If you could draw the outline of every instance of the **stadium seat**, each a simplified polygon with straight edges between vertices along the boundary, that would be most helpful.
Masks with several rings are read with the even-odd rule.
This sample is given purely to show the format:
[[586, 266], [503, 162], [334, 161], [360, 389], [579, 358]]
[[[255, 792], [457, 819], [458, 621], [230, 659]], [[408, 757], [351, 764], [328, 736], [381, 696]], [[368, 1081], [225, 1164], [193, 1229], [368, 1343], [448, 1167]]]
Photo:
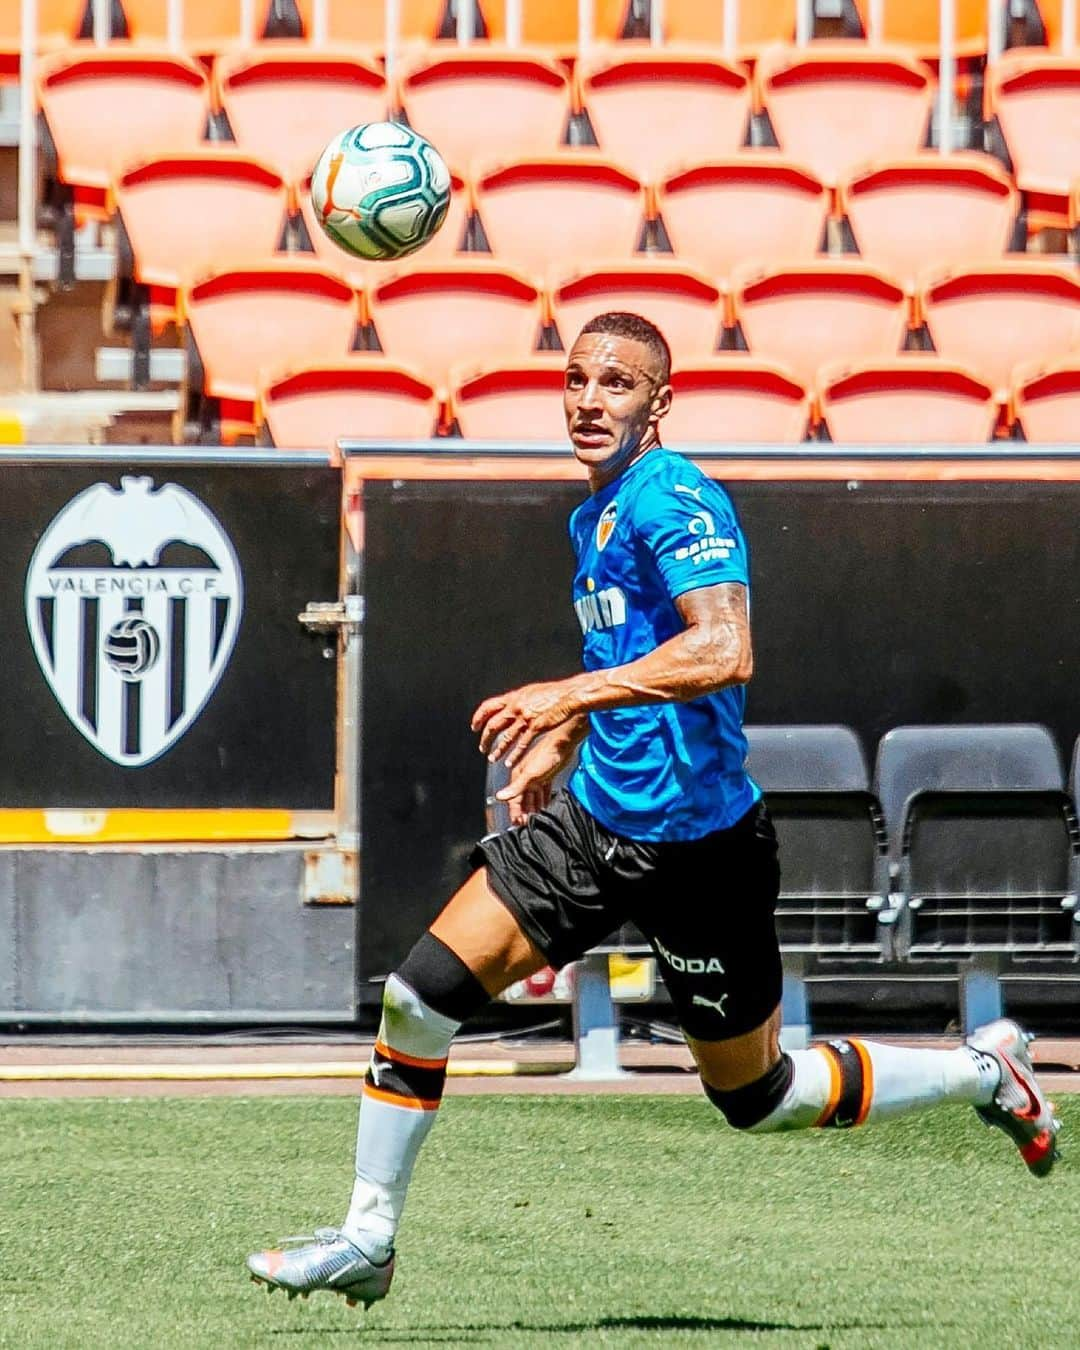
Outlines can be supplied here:
[[[181, 46], [187, 53], [203, 57], [212, 56], [244, 42], [242, 0], [183, 0], [181, 11]], [[168, 36], [168, 0], [122, 0], [131, 38], [135, 41], [164, 44]], [[272, 17], [282, 7], [273, 0], [257, 0], [253, 7], [253, 39], [260, 41], [271, 26]], [[294, 35], [299, 36], [299, 27], [293, 14]]]
[[989, 156], [925, 154], [908, 160], [872, 165], [842, 183], [838, 196], [840, 211], [846, 215], [861, 255], [913, 289], [919, 273], [928, 267], [966, 264], [968, 260], [1003, 256], [1011, 240], [1019, 207], [1019, 196], [1008, 177]]
[[194, 61], [172, 53], [103, 49], [88, 53], [66, 52], [42, 62], [37, 75], [38, 101], [56, 152], [58, 179], [73, 188], [77, 214], [83, 217], [104, 218], [106, 192], [111, 180], [133, 164], [166, 151], [196, 150], [202, 143], [209, 110], [209, 93], [206, 74]]
[[[327, 41], [382, 50], [385, 45], [385, 23], [386, 7], [382, 0], [361, 2], [354, 0], [327, 0]], [[428, 43], [442, 36], [456, 36], [456, 25], [445, 25], [448, 7], [447, 0], [399, 0], [400, 37], [404, 40]], [[314, 29], [314, 0], [295, 0], [302, 21], [305, 37], [312, 38]], [[486, 14], [487, 4], [477, 0], [477, 9]]]
[[879, 957], [892, 951], [891, 938], [897, 911], [889, 906], [886, 832], [881, 807], [870, 790], [868, 766], [859, 739], [851, 728], [838, 725], [812, 726], [746, 726], [749, 772], [762, 789], [778, 835], [783, 864], [780, 895], [776, 911], [777, 931], [783, 950], [821, 956]]
[[596, 314], [606, 311], [629, 311], [640, 314], [658, 325], [681, 362], [708, 356], [717, 349], [721, 323], [720, 291], [712, 281], [671, 261], [651, 257], [634, 262], [587, 266], [561, 279], [552, 292], [553, 316], [565, 349], [569, 350], [582, 326]]
[[1021, 366], [1016, 373], [1010, 408], [1010, 419], [1013, 425], [1018, 425], [1027, 441], [1035, 443], [1076, 443], [1080, 433], [1080, 351], [1062, 361], [1044, 366]]
[[466, 358], [479, 364], [495, 365], [528, 357], [534, 350], [545, 320], [541, 291], [525, 277], [484, 261], [451, 261], [443, 264], [419, 265], [372, 287], [369, 310], [383, 351], [392, 360], [406, 361], [441, 391], [447, 388], [450, 369]]
[[742, 353], [726, 353], [690, 364], [679, 361], [672, 375], [674, 396], [671, 408], [661, 425], [662, 440], [676, 448], [695, 443], [774, 443], [795, 444], [804, 440], [811, 414], [811, 401], [806, 389], [783, 369]]
[[411, 125], [435, 143], [446, 160], [470, 174], [473, 164], [551, 154], [561, 145], [571, 108], [569, 77], [559, 64], [536, 53], [472, 47], [429, 55], [402, 75], [399, 95]]
[[1074, 268], [1036, 259], [950, 270], [927, 282], [922, 293], [921, 308], [936, 352], [947, 360], [962, 363], [990, 385], [1001, 402], [1007, 398], [1015, 367], [1022, 361], [1052, 361], [1080, 344], [1080, 280]]
[[[1035, 6], [1042, 20], [1047, 42], [1050, 48], [1054, 50], [1060, 49], [1064, 33], [1063, 22], [1063, 0], [1035, 0]], [[1080, 8], [1075, 11], [1076, 31], [1073, 36], [1076, 43], [1080, 45]]]
[[679, 53], [652, 49], [627, 51], [614, 46], [581, 62], [578, 72], [578, 99], [587, 112], [602, 152], [647, 182], [656, 182], [680, 168], [732, 155], [744, 145], [751, 105], [750, 80], [742, 68], [705, 53]]
[[392, 268], [395, 272], [411, 265], [410, 258], [422, 266], [432, 261], [474, 256], [461, 252], [471, 211], [472, 192], [460, 176], [451, 172], [452, 189], [450, 203], [443, 225], [418, 253], [397, 261], [366, 261], [339, 247], [318, 224], [310, 194], [310, 180], [306, 179], [297, 186], [298, 209], [313, 252], [323, 265], [342, 276], [358, 289], [366, 289], [373, 283], [386, 279]]
[[1040, 724], [903, 726], [887, 732], [878, 747], [876, 790], [884, 810], [908, 925], [904, 944], [909, 957], [967, 957], [979, 952], [1022, 956], [1071, 955], [1075, 952], [1073, 875], [1076, 851], [1076, 819], [1065, 790], [1059, 753], [1050, 732]]
[[834, 187], [867, 162], [914, 155], [925, 142], [934, 84], [928, 68], [903, 51], [848, 45], [817, 43], [801, 48], [774, 48], [764, 51], [754, 71], [756, 108], [767, 112], [783, 155], [805, 166], [827, 185]]
[[435, 389], [417, 374], [365, 352], [342, 360], [292, 368], [265, 381], [260, 390], [255, 422], [275, 446], [283, 448], [333, 447], [340, 437], [361, 438], [426, 439], [436, 433], [440, 405]]
[[[578, 44], [579, 0], [522, 0], [522, 18], [521, 35], [523, 43], [570, 51], [574, 50]], [[623, 36], [631, 0], [593, 0], [592, 40], [602, 43], [615, 41]], [[498, 43], [506, 40], [506, 0], [484, 0], [483, 9], [490, 38]]]
[[894, 359], [865, 362], [826, 371], [820, 390], [820, 416], [833, 442], [849, 444], [979, 444], [992, 440], [1000, 412], [991, 387], [960, 367], [943, 362], [939, 358], [911, 353]]
[[[879, 42], [908, 48], [925, 61], [937, 61], [940, 50], [940, 22], [941, 0], [884, 0], [882, 7], [882, 31], [876, 36]], [[987, 0], [955, 0], [955, 51], [957, 56], [969, 58], [985, 54], [987, 47]], [[853, 0], [865, 34], [870, 32], [870, 0]]]
[[[736, 47], [741, 52], [758, 49], [768, 44], [791, 42], [795, 39], [797, 0], [736, 0]], [[664, 0], [663, 17], [663, 33], [665, 41], [672, 44], [702, 44], [716, 48], [723, 46], [725, 37], [722, 3], [704, 3], [700, 0]]]
[[668, 178], [657, 190], [657, 208], [676, 256], [711, 275], [729, 278], [737, 266], [751, 260], [761, 263], [814, 258], [821, 242], [830, 206], [829, 194], [821, 183], [805, 170], [761, 151], [753, 151], [737, 158], [700, 165]]
[[869, 265], [851, 261], [820, 261], [746, 273], [738, 277], [731, 298], [731, 319], [738, 323], [750, 351], [758, 357], [781, 362], [808, 388], [813, 386], [820, 368], [828, 362], [894, 357], [903, 346], [908, 326], [908, 305], [902, 286]]
[[489, 247], [500, 261], [540, 275], [553, 260], [564, 263], [567, 258], [606, 256], [631, 258], [642, 234], [646, 209], [643, 186], [629, 174], [597, 156], [587, 153], [520, 161], [481, 174], [476, 184], [476, 202]]
[[566, 442], [566, 424], [562, 408], [565, 360], [564, 353], [546, 353], [509, 365], [492, 368], [455, 371], [451, 386], [448, 420], [456, 423], [462, 436], [469, 439], [514, 441], [529, 440]]
[[344, 128], [364, 122], [386, 119], [388, 92], [382, 71], [372, 62], [353, 55], [295, 49], [275, 53], [265, 47], [224, 56], [215, 66], [215, 89], [218, 102], [226, 114], [238, 146], [276, 168], [288, 182], [297, 181], [309, 175], [327, 142]]
[[136, 282], [149, 288], [151, 324], [156, 331], [175, 318], [176, 288], [205, 274], [240, 263], [267, 259], [276, 252], [288, 216], [290, 195], [287, 186], [276, 172], [226, 146], [215, 145], [196, 151], [151, 160], [125, 172], [114, 184], [108, 199], [123, 228], [130, 255], [130, 273]]
[[[88, 0], [38, 0], [36, 7], [38, 40], [36, 50], [40, 53], [71, 45], [80, 38], [90, 38], [92, 31], [92, 20]], [[18, 77], [21, 51], [21, 9], [19, 0], [5, 0], [0, 6], [0, 80], [9, 80]]]
[[1014, 169], [1016, 181], [1024, 196], [1031, 232], [1048, 227], [1063, 228], [1067, 225], [1069, 190], [1080, 173], [1080, 57], [1066, 58], [1027, 48], [1008, 53], [988, 66], [985, 87], [985, 115], [988, 122], [995, 118]]
[[317, 264], [288, 259], [222, 273], [183, 288], [179, 294], [180, 317], [187, 324], [195, 371], [188, 377], [193, 392], [220, 401], [220, 432], [224, 441], [255, 432], [254, 407], [260, 382], [268, 371], [343, 359], [351, 349], [359, 315], [358, 294], [343, 281]]

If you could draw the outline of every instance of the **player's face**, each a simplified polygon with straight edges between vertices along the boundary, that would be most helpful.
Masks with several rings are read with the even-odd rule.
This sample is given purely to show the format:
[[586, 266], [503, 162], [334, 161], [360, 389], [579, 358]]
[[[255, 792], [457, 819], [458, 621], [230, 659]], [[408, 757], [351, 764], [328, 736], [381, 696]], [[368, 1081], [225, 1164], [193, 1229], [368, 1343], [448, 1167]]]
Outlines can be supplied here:
[[657, 424], [670, 405], [671, 388], [663, 379], [659, 363], [651, 348], [633, 339], [602, 333], [591, 333], [580, 336], [569, 355], [564, 384], [564, 408], [569, 436], [577, 459], [588, 468], [594, 487], [616, 475], [640, 452], [658, 443]]

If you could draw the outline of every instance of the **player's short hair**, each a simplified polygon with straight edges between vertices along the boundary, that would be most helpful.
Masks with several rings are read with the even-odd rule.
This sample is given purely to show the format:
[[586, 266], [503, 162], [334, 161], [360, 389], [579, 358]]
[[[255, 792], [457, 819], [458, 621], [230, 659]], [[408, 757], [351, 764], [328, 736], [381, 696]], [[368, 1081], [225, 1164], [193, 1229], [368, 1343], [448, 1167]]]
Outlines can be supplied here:
[[666, 383], [670, 380], [671, 364], [671, 354], [669, 345], [660, 330], [650, 321], [634, 313], [617, 311], [599, 314], [584, 325], [579, 336], [596, 333], [628, 338], [639, 342], [650, 349], [659, 362], [661, 382]]

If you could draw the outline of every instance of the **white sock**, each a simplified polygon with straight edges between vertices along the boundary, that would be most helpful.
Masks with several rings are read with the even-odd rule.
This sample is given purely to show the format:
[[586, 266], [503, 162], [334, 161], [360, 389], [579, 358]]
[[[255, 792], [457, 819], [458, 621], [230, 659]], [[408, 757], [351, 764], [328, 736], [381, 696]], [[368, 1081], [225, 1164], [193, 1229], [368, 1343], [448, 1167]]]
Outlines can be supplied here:
[[1000, 1069], [993, 1057], [966, 1046], [944, 1051], [895, 1046], [852, 1038], [789, 1053], [793, 1069], [792, 1081], [780, 1105], [752, 1130], [767, 1132], [825, 1126], [844, 1128], [948, 1102], [989, 1104], [1000, 1081]]
[[362, 1095], [356, 1147], [356, 1173], [351, 1202], [342, 1230], [373, 1262], [382, 1262], [391, 1254], [417, 1155], [433, 1124], [441, 1098], [449, 1047], [461, 1024], [432, 1010], [397, 975], [390, 975], [384, 989], [382, 1019]]

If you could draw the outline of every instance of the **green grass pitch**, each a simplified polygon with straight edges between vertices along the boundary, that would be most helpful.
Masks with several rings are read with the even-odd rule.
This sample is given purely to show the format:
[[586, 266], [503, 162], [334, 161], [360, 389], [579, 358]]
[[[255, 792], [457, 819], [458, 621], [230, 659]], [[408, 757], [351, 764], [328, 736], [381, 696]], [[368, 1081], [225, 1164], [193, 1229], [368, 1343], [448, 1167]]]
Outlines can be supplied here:
[[[1080, 1167], [1066, 1158], [1047, 1182], [1030, 1178], [1005, 1137], [982, 1127], [968, 1108], [951, 1108], [845, 1134], [741, 1137], [697, 1097], [450, 1097], [421, 1160], [400, 1238], [398, 1278], [388, 1300], [365, 1314], [326, 1294], [291, 1303], [248, 1282], [242, 1259], [250, 1249], [342, 1217], [350, 1185], [355, 1103], [343, 1098], [40, 1100], [0, 1102], [0, 1346], [97, 1348], [425, 1346], [744, 1346], [873, 1350], [877, 1347], [1041, 1348], [1080, 1346]], [[1080, 1149], [1080, 1097], [1062, 1102], [1064, 1150]]]

